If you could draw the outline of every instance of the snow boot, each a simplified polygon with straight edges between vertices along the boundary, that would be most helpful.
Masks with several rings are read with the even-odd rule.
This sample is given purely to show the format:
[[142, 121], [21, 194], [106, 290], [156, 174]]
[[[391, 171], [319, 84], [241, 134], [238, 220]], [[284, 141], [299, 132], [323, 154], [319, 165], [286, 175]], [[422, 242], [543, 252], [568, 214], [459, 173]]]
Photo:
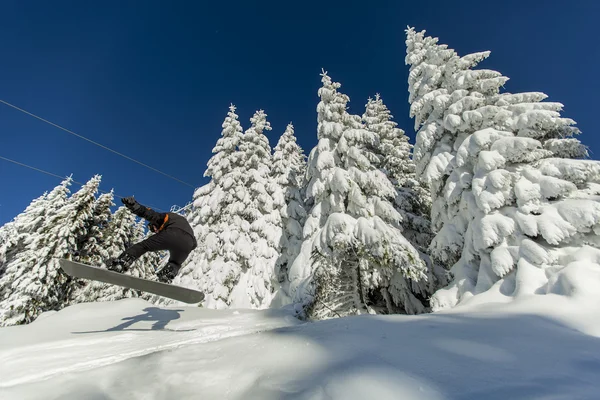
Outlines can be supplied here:
[[157, 272], [157, 276], [159, 281], [165, 283], [170, 284], [175, 277], [179, 271], [180, 267], [172, 263], [168, 263], [164, 268]]

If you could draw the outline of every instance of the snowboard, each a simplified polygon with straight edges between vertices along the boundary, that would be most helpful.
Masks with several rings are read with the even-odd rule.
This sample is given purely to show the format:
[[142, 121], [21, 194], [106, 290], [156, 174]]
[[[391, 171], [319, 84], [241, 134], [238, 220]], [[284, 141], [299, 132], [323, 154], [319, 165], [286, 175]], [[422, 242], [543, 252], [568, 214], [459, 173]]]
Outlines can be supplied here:
[[158, 295], [164, 297], [190, 304], [201, 302], [205, 297], [202, 292], [179, 286], [140, 278], [120, 273], [103, 268], [80, 263], [60, 258], [59, 263], [63, 271], [67, 274], [73, 277], [98, 281]]

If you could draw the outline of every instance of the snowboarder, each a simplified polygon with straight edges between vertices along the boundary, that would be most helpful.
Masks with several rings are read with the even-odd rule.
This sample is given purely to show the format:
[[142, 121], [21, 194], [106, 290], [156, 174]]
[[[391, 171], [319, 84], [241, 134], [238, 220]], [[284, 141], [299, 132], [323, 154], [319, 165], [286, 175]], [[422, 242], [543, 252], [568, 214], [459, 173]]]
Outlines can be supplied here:
[[193, 249], [197, 248], [197, 242], [193, 230], [186, 219], [182, 216], [172, 212], [160, 213], [139, 204], [133, 197], [122, 198], [122, 203], [137, 216], [149, 221], [148, 227], [155, 234], [128, 248], [117, 258], [109, 261], [109, 269], [118, 272], [126, 272], [134, 261], [149, 251], [169, 250], [170, 255], [168, 264], [157, 273], [160, 282], [170, 283], [178, 273], [181, 266]]

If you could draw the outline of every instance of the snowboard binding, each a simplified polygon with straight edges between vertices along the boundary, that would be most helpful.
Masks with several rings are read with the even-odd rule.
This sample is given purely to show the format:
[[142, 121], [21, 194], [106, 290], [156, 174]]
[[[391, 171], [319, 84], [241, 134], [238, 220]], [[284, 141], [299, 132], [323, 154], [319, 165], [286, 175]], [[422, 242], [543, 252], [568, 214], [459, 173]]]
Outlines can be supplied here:
[[168, 264], [158, 271], [156, 273], [157, 276], [159, 281], [165, 283], [171, 283], [177, 274], [179, 270], [179, 268], [173, 264], [172, 263], [168, 263]]
[[126, 254], [114, 259], [109, 259], [107, 263], [107, 269], [115, 272], [124, 273], [128, 271], [130, 267], [134, 260], [132, 256], [128, 254]]

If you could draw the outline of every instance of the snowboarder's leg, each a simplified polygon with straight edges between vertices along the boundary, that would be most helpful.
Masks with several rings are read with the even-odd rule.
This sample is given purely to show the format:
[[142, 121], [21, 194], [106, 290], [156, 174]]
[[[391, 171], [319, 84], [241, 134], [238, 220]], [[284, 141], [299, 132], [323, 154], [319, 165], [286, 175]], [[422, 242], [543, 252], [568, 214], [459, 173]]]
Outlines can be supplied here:
[[166, 231], [151, 236], [144, 240], [132, 246], [126, 250], [116, 259], [112, 261], [111, 265], [109, 265], [109, 269], [119, 272], [126, 272], [133, 262], [149, 251], [154, 251], [169, 250], [173, 245], [173, 241]]
[[172, 235], [173, 245], [170, 249], [170, 256], [168, 264], [162, 269], [157, 274], [159, 281], [166, 283], [170, 283], [178, 273], [183, 263], [187, 258], [191, 252], [196, 246], [193, 238], [183, 231], [175, 230]]

